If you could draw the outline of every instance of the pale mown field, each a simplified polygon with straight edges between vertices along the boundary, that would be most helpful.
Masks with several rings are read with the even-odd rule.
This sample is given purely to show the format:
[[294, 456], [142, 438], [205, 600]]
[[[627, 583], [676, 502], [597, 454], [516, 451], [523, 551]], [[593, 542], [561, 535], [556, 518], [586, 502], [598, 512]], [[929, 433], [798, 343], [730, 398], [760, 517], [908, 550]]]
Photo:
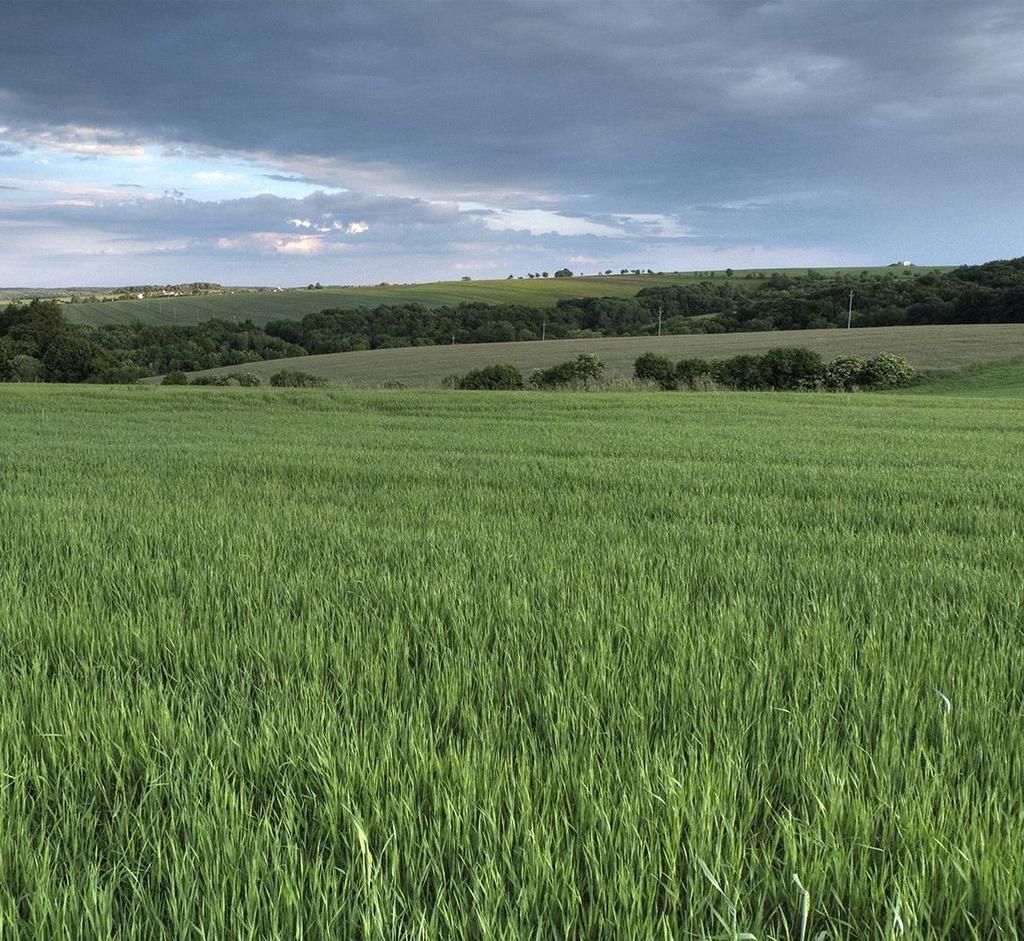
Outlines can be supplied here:
[[1024, 670], [1020, 574], [1024, 569], [1024, 412], [1013, 398], [811, 394], [504, 394], [18, 386], [0, 389], [0, 728], [0, 922], [13, 937], [404, 938], [1009, 938], [1024, 924]]
[[282, 368], [295, 368], [327, 378], [331, 382], [359, 386], [379, 387], [383, 382], [398, 380], [410, 387], [438, 387], [445, 377], [496, 363], [512, 363], [526, 375], [535, 368], [545, 368], [583, 353], [598, 353], [607, 364], [607, 375], [614, 379], [631, 378], [635, 359], [644, 352], [657, 352], [676, 360], [687, 357], [724, 358], [743, 353], [755, 353], [781, 346], [805, 346], [818, 352], [826, 359], [850, 355], [871, 356], [884, 352], [901, 354], [921, 370], [947, 370], [976, 364], [1024, 357], [1024, 324], [986, 324], [978, 325], [956, 325], [784, 331], [652, 337], [605, 338], [538, 342], [494, 343], [388, 349], [317, 355], [246, 364], [207, 372], [249, 372], [265, 380]]

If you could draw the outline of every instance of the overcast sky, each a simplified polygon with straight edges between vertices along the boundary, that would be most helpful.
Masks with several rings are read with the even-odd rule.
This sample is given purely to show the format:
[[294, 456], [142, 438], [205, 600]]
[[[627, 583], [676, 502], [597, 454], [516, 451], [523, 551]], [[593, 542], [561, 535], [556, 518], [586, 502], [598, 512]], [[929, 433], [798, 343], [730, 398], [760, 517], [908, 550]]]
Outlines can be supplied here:
[[676, 270], [751, 266], [975, 262], [1024, 254], [1024, 13], [1019, 0], [840, 2], [702, 2], [228, 3], [3, 0], [0, 10], [0, 284], [37, 286], [210, 280], [236, 284], [365, 283], [515, 274], [567, 266], [578, 271], [631, 267]]

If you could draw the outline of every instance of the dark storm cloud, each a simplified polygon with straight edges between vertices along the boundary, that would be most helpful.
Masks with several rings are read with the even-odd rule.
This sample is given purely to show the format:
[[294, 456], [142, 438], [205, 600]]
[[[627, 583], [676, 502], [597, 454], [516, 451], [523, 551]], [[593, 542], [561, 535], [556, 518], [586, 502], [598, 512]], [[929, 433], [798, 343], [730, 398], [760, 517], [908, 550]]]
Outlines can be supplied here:
[[[8, 93], [0, 109], [13, 124], [63, 123], [122, 129], [212, 147], [334, 156], [395, 163], [438, 181], [548, 186], [567, 193], [604, 187], [620, 190], [645, 186], [662, 187], [681, 170], [698, 174], [704, 188], [728, 174], [730, 187], [756, 176], [757, 164], [781, 176], [860, 149], [859, 140], [900, 131], [905, 147], [960, 147], [1010, 111], [1021, 114], [1019, 3], [773, 3], [314, 3], [37, 3], [6, 3], [0, 87]], [[97, 55], [117, 35], [117, 54]], [[1003, 124], [1004, 133], [1020, 141], [1023, 133]]]
[[[560, 231], [591, 236], [649, 213], [678, 221], [636, 223], [651, 234], [676, 231], [701, 237], [704, 245], [804, 246], [886, 260], [966, 261], [1024, 252], [1018, 220], [1024, 201], [1020, 170], [1024, 149], [1024, 26], [1018, 0], [865, 2], [587, 2], [291, 3], [6, 1], [0, 17], [0, 154], [57, 146], [102, 165], [103, 159], [157, 141], [168, 155], [249, 154], [268, 182], [349, 189], [347, 206], [366, 192], [420, 197], [398, 204], [402, 222], [383, 204], [366, 204], [367, 245], [386, 234], [415, 253], [431, 238], [442, 248], [473, 237], [502, 247], [519, 219], [537, 243], [549, 238], [538, 206], [590, 222], [562, 224]], [[187, 210], [134, 208], [122, 202], [53, 208], [81, 225], [156, 232], [161, 224], [205, 239], [236, 225], [266, 226], [301, 210], [263, 203], [186, 202]], [[456, 199], [482, 207], [459, 215], [449, 203]], [[487, 206], [524, 213], [496, 219]], [[446, 201], [444, 212], [432, 216], [432, 200]]]

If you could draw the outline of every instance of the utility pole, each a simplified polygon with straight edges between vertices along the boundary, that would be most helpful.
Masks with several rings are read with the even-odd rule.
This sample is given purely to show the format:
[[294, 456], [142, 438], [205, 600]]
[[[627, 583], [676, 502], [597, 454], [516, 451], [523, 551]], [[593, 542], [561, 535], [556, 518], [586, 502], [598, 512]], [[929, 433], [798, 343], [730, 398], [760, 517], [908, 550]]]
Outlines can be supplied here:
[[452, 345], [455, 345], [456, 340], [456, 336], [454, 332], [451, 337], [451, 341]]
[[542, 320], [542, 340], [543, 342], [546, 338], [546, 320]]
[[852, 310], [854, 294], [853, 290], [851, 290], [849, 296], [848, 319], [847, 330], [851, 329], [852, 321]]
[[662, 315], [663, 311], [662, 307], [659, 307], [658, 312], [658, 336], [661, 337], [662, 335]]

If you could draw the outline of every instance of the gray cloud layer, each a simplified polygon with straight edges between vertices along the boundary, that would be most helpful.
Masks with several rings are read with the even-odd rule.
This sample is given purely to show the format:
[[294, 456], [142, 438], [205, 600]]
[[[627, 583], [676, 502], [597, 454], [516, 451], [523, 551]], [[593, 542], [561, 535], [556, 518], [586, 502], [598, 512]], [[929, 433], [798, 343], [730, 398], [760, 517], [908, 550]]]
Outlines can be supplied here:
[[816, 246], [885, 256], [903, 246], [938, 260], [1024, 252], [1010, 209], [1024, 206], [1019, 170], [1024, 144], [1024, 23], [1018, 0], [967, 2], [701, 2], [309, 3], [40, 3], [7, 0], [0, 49], [0, 123], [28, 137], [59, 124], [119, 131], [126, 141], [156, 139], [196, 148], [260, 153], [279, 164], [271, 179], [309, 179], [428, 198], [460, 198], [523, 209], [544, 205], [576, 214], [655, 213], [678, 215], [712, 240]]

